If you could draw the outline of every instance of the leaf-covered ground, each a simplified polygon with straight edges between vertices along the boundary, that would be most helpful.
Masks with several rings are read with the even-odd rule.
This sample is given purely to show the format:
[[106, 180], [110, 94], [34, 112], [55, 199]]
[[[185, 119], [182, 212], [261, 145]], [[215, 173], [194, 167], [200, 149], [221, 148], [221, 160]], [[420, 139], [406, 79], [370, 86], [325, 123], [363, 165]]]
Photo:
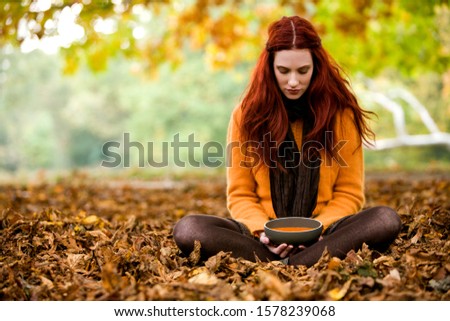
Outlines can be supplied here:
[[448, 175], [368, 176], [366, 184], [367, 206], [387, 204], [398, 210], [404, 224], [400, 235], [387, 252], [377, 253], [365, 247], [361, 251], [349, 253], [343, 261], [331, 257], [325, 253], [317, 264], [311, 268], [286, 266], [278, 262], [256, 263], [233, 258], [227, 253], [220, 253], [205, 262], [198, 262], [198, 252], [194, 251], [189, 257], [181, 256], [171, 236], [171, 229], [178, 219], [189, 213], [203, 213], [228, 216], [225, 206], [225, 183], [222, 178], [194, 179], [173, 182], [169, 181], [97, 180], [81, 174], [77, 174], [52, 182], [0, 185], [0, 239], [1, 245], [0, 268], [0, 300], [450, 300], [449, 228], [450, 224], [450, 179]]

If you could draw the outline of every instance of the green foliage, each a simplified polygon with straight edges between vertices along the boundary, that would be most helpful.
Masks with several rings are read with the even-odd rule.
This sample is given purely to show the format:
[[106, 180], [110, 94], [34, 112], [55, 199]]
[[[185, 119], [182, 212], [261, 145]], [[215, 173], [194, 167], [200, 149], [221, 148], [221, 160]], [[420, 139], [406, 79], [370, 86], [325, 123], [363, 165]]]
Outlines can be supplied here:
[[408, 75], [416, 76], [425, 71], [443, 73], [449, 70], [450, 52], [450, 13], [448, 1], [437, 0], [427, 1], [383, 0], [379, 1], [365, 0], [322, 0], [308, 1], [286, 0], [252, 1], [232, 0], [152, 1], [148, 0], [132, 1], [54, 1], [51, 7], [36, 7], [37, 0], [11, 1], [0, 4], [0, 18], [2, 22], [0, 36], [0, 47], [9, 44], [17, 46], [39, 39], [52, 39], [56, 36], [72, 34], [58, 28], [58, 21], [64, 14], [65, 26], [72, 18], [80, 35], [74, 38], [72, 46], [67, 45], [63, 53], [66, 59], [64, 70], [69, 73], [75, 71], [81, 62], [85, 63], [93, 70], [97, 71], [106, 69], [111, 58], [122, 54], [139, 60], [148, 74], [153, 74], [158, 66], [167, 62], [178, 67], [184, 58], [185, 46], [204, 52], [206, 61], [215, 67], [230, 68], [240, 62], [254, 61], [265, 43], [267, 26], [284, 15], [298, 14], [308, 18], [319, 28], [326, 46], [341, 63], [353, 72], [362, 71], [370, 75], [375, 75], [387, 67], [393, 67]]
[[[58, 56], [50, 56], [36, 52], [29, 54], [13, 53], [0, 56], [0, 61], [7, 62], [10, 67], [3, 71], [4, 82], [0, 102], [0, 117], [7, 120], [0, 130], [0, 168], [11, 170], [44, 168], [59, 169], [74, 167], [98, 167], [103, 159], [102, 146], [110, 141], [123, 143], [124, 134], [128, 133], [131, 141], [141, 143], [145, 148], [145, 160], [147, 160], [148, 142], [154, 143], [154, 159], [159, 160], [162, 152], [161, 147], [163, 142], [172, 142], [178, 133], [181, 141], [186, 141], [191, 133], [202, 147], [208, 142], [217, 142], [225, 149], [226, 130], [231, 111], [237, 103], [240, 95], [244, 89], [248, 68], [242, 67], [245, 73], [240, 73], [239, 68], [233, 71], [214, 71], [204, 66], [202, 55], [189, 53], [189, 59], [174, 72], [168, 65], [161, 66], [158, 79], [143, 79], [138, 71], [133, 73], [137, 63], [120, 57], [112, 60], [114, 67], [98, 73], [83, 68], [70, 77], [64, 76], [59, 72], [62, 61]], [[132, 149], [130, 166], [136, 166], [139, 160], [138, 149]], [[196, 148], [196, 161], [202, 162], [202, 148]], [[183, 149], [181, 157], [185, 161], [187, 149]], [[173, 161], [171, 153], [168, 160]]]
[[390, 150], [376, 151], [369, 150], [365, 152], [365, 167], [368, 172], [375, 172], [379, 171], [386, 172], [411, 171], [412, 172], [429, 172], [438, 171], [448, 172], [450, 165], [450, 150], [445, 146], [406, 147], [406, 146]]
[[331, 49], [335, 58], [349, 70], [354, 71], [362, 71], [371, 76], [378, 74], [387, 68], [394, 68], [409, 76], [417, 76], [424, 72], [431, 71], [442, 73], [449, 69], [450, 54], [447, 40], [450, 23], [450, 13], [447, 4], [440, 1], [398, 1], [390, 0], [376, 1], [343, 0], [330, 3], [322, 0], [317, 6], [313, 21], [323, 29], [325, 46]]

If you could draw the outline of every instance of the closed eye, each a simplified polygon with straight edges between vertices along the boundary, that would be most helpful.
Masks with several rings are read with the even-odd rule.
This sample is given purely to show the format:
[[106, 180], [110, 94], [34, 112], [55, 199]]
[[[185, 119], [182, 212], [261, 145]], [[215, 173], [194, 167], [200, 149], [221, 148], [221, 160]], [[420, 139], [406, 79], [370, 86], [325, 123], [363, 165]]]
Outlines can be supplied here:
[[[311, 66], [307, 65], [309, 66], [303, 66], [297, 69], [297, 72], [303, 75], [308, 73], [311, 67]], [[278, 72], [282, 74], [286, 74], [290, 72], [290, 69], [282, 66], [277, 66], [277, 68]]]
[[284, 67], [277, 67], [278, 71], [282, 74], [287, 74], [289, 71], [289, 69]]
[[307, 67], [303, 67], [299, 69], [298, 68], [298, 72], [301, 74], [305, 74], [308, 73], [308, 72], [310, 68], [309, 66]]

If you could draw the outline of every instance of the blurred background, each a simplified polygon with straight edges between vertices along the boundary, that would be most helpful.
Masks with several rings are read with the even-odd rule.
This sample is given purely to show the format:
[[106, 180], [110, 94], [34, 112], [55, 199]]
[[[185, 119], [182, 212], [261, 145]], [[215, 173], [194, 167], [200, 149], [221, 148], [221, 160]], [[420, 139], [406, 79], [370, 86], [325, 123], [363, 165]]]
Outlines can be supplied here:
[[[144, 177], [190, 173], [223, 172], [225, 165], [224, 149], [229, 115], [245, 90], [254, 64], [265, 43], [268, 25], [283, 16], [300, 15], [310, 20], [320, 32], [324, 46], [344, 69], [363, 107], [378, 114], [371, 122], [377, 137], [376, 144], [365, 151], [366, 170], [373, 172], [427, 171], [450, 172], [450, 1], [426, 0], [306, 0], [300, 1], [278, 0], [255, 1], [235, 0], [157, 0], [153, 1], [101, 0], [25, 0], [20, 1], [0, 1], [0, 178], [19, 177], [36, 173], [84, 170], [97, 174], [114, 175], [123, 173]], [[176, 134], [181, 141], [188, 142], [190, 135], [200, 144], [191, 149], [180, 149], [180, 159], [194, 157], [202, 166], [177, 166], [170, 148]], [[122, 160], [118, 166], [103, 166], [115, 154]], [[206, 166], [212, 152], [223, 166]], [[130, 142], [144, 146], [123, 148], [126, 133]], [[148, 159], [163, 164], [167, 155], [167, 166], [150, 166]], [[105, 149], [107, 142], [118, 142], [121, 147]], [[211, 147], [205, 157], [205, 146]], [[168, 154], [163, 142], [168, 143]]]

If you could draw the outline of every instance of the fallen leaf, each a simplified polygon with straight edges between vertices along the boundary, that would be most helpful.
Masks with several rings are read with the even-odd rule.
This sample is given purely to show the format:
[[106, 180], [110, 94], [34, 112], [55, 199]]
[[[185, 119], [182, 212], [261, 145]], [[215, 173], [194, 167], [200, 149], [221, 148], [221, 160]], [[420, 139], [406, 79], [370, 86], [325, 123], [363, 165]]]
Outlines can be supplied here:
[[341, 287], [337, 287], [329, 291], [328, 290], [328, 295], [331, 300], [338, 301], [342, 299], [347, 293], [353, 280], [354, 279], [349, 279], [349, 280], [345, 282], [345, 284]]
[[95, 215], [89, 215], [81, 220], [81, 223], [84, 225], [95, 225], [99, 220], [99, 218]]
[[219, 279], [214, 275], [210, 273], [208, 269], [204, 268], [196, 270], [197, 271], [188, 281], [189, 283], [207, 285], [213, 285], [217, 284]]

